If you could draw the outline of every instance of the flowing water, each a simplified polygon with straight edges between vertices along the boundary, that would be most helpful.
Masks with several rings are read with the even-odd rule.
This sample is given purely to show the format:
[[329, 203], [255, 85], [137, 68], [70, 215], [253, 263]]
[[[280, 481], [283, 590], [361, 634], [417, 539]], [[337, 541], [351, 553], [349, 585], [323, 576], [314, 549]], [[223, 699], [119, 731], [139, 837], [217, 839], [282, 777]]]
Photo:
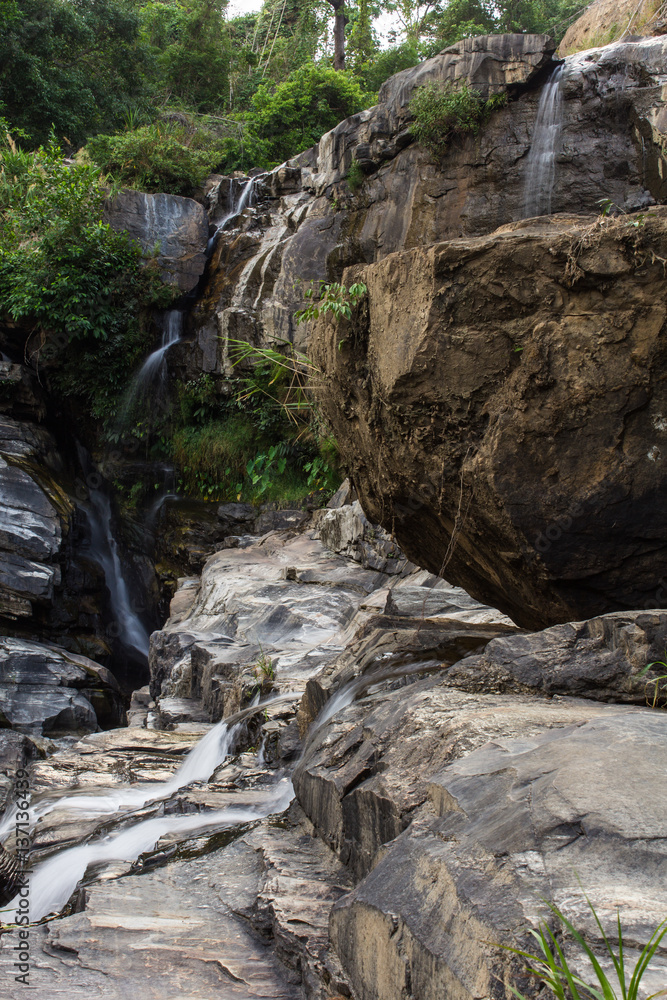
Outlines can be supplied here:
[[181, 310], [171, 310], [165, 313], [162, 324], [163, 331], [160, 345], [145, 360], [126, 392], [117, 419], [118, 430], [124, 430], [140, 405], [149, 413], [153, 410], [156, 399], [159, 398], [166, 382], [167, 369], [166, 362], [166, 353], [182, 339], [184, 314]]
[[532, 140], [526, 164], [524, 187], [523, 218], [527, 218], [550, 214], [552, 209], [552, 197], [556, 174], [556, 157], [559, 150], [563, 116], [563, 106], [562, 85], [564, 77], [564, 69], [562, 63], [554, 69], [542, 89]]
[[102, 567], [110, 597], [111, 610], [119, 631], [119, 640], [126, 649], [136, 654], [144, 661], [148, 659], [149, 643], [149, 635], [132, 603], [129, 588], [125, 578], [116, 540], [113, 531], [111, 505], [109, 498], [100, 490], [90, 488], [90, 507], [87, 511], [91, 532], [91, 557]]
[[231, 221], [241, 215], [245, 208], [252, 204], [254, 193], [254, 178], [248, 178], [237, 191], [233, 181], [232, 180], [230, 187], [228, 206], [228, 211], [217, 224], [216, 230], [212, 237], [209, 239], [206, 252], [208, 257], [212, 253], [220, 233], [224, 230]]

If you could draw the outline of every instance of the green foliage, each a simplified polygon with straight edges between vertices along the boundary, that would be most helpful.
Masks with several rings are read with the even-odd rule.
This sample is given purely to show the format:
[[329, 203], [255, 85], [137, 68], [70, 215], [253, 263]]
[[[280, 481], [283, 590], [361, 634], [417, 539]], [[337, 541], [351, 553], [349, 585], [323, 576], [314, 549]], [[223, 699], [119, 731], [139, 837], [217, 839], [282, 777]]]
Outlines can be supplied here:
[[442, 156], [454, 135], [470, 132], [477, 132], [484, 107], [484, 103], [477, 93], [464, 83], [457, 88], [430, 83], [417, 89], [410, 103], [410, 111], [414, 118], [410, 129], [416, 140], [435, 157]]
[[90, 140], [86, 148], [89, 155], [103, 170], [117, 181], [143, 190], [188, 195], [203, 182], [206, 177], [216, 166], [223, 155], [222, 141], [209, 130], [197, 127], [186, 120], [173, 120], [156, 122], [116, 135], [99, 135]]
[[[574, 972], [555, 933], [545, 921], [541, 923], [538, 931], [531, 930], [530, 934], [538, 944], [539, 952], [533, 953], [513, 948], [505, 948], [527, 961], [527, 971], [547, 987], [550, 993], [558, 1000], [619, 1000], [615, 982], [610, 982], [597, 957], [582, 935], [554, 904], [547, 903], [559, 925], [568, 931], [590, 963], [595, 976], [593, 984], [584, 980]], [[605, 931], [599, 917], [590, 900], [585, 897], [601, 935], [606, 952], [613, 965], [622, 1000], [639, 1000], [641, 981], [667, 930], [667, 919], [659, 924], [642, 950], [631, 974], [626, 967], [626, 957], [620, 916], [617, 912], [617, 942], [615, 947]], [[518, 1000], [527, 1000], [517, 989], [510, 987]], [[663, 990], [647, 999], [665, 995]]]
[[352, 73], [335, 71], [327, 66], [307, 63], [289, 74], [286, 80], [276, 86], [267, 82], [261, 84], [251, 98], [251, 112], [246, 118], [247, 129], [242, 138], [225, 139], [226, 156], [220, 165], [226, 172], [248, 164], [250, 158], [253, 166], [268, 168], [294, 156], [318, 142], [322, 135], [346, 118], [374, 103], [374, 95], [365, 94]]
[[355, 75], [361, 80], [364, 90], [371, 93], [378, 93], [383, 82], [391, 76], [403, 70], [417, 65], [421, 57], [417, 47], [413, 44], [406, 42], [377, 52], [372, 59], [360, 66], [355, 68]]
[[138, 39], [139, 18], [129, 5], [115, 0], [16, 0], [15, 4], [4, 4], [2, 9], [10, 13], [14, 8], [18, 14], [0, 21], [0, 107], [10, 120], [29, 134], [34, 145], [45, 144], [53, 127], [58, 138], [65, 137], [75, 147], [96, 131], [121, 126], [124, 106], [141, 92], [144, 54]]
[[117, 233], [101, 220], [104, 195], [97, 168], [88, 163], [66, 163], [62, 151], [53, 139], [34, 153], [21, 151], [9, 137], [0, 149], [0, 312], [36, 335], [42, 345], [36, 360], [48, 363], [54, 382], [63, 392], [82, 398], [95, 418], [111, 413], [117, 396], [146, 345], [147, 331], [144, 313], [150, 306], [168, 304], [174, 292], [162, 283], [155, 266], [142, 267], [141, 247], [125, 233]]
[[665, 660], [661, 661], [654, 661], [647, 664], [645, 668], [641, 671], [639, 676], [646, 674], [651, 668], [656, 667], [662, 668], [665, 671], [660, 676], [650, 679], [646, 684], [646, 690], [647, 704], [652, 708], [667, 708], [667, 650], [665, 656]]
[[365, 179], [365, 175], [359, 162], [355, 159], [353, 159], [349, 170], [346, 179], [349, 188], [352, 193], [354, 193], [361, 188]]
[[238, 494], [237, 483], [243, 478], [247, 464], [257, 452], [258, 436], [252, 421], [242, 414], [233, 414], [220, 420], [212, 420], [198, 426], [186, 426], [176, 431], [173, 437], [173, 457], [179, 467], [181, 475], [181, 487], [191, 494], [213, 500], [235, 500]]
[[[351, 319], [353, 307], [357, 305], [367, 293], [367, 287], [362, 283], [353, 283], [349, 289], [338, 283], [328, 284], [320, 280], [319, 297], [310, 303], [306, 308], [295, 313], [295, 319], [298, 324], [317, 318], [330, 312], [337, 321], [342, 318]], [[316, 290], [312, 286], [304, 291], [304, 296], [312, 300]]]

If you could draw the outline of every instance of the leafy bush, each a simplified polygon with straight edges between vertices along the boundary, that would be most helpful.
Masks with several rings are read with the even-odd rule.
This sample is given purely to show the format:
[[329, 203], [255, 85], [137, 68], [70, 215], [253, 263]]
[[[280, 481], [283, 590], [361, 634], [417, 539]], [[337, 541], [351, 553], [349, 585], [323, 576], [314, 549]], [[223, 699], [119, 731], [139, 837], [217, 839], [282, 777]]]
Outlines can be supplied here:
[[52, 127], [59, 138], [64, 137], [75, 148], [95, 132], [121, 127], [125, 105], [143, 91], [142, 72], [146, 67], [144, 50], [139, 41], [139, 16], [122, 0], [77, 0], [76, 4], [63, 0], [16, 0], [18, 15], [3, 22], [0, 34], [0, 109], [13, 123], [27, 131], [34, 146], [47, 143]]
[[349, 169], [346, 179], [349, 188], [352, 193], [354, 193], [361, 188], [365, 179], [365, 175], [360, 163], [354, 158]]
[[246, 118], [247, 128], [242, 138], [224, 139], [226, 154], [221, 166], [225, 172], [248, 165], [270, 168], [315, 145], [323, 135], [344, 119], [375, 103], [375, 95], [364, 93], [359, 82], [351, 73], [335, 71], [327, 66], [307, 63], [288, 75], [285, 81], [276, 86], [268, 82], [261, 84], [251, 98], [251, 112]]
[[420, 144], [436, 157], [442, 156], [454, 135], [477, 131], [484, 108], [484, 103], [477, 93], [464, 83], [456, 89], [450, 85], [443, 86], [433, 82], [417, 89], [410, 103], [410, 112], [415, 117], [409, 129]]
[[120, 387], [126, 383], [132, 367], [140, 357], [149, 337], [148, 308], [154, 305], [165, 306], [171, 301], [173, 290], [163, 284], [155, 266], [143, 267], [141, 247], [125, 233], [117, 233], [101, 220], [105, 195], [97, 168], [88, 163], [66, 163], [62, 151], [53, 139], [34, 153], [22, 152], [8, 135], [0, 150], [0, 312], [23, 326], [42, 343], [37, 359], [49, 366], [54, 382], [66, 394], [73, 394], [85, 402], [94, 417], [112, 413]]
[[88, 143], [86, 149], [91, 159], [106, 173], [111, 175], [118, 182], [145, 190], [188, 195], [203, 182], [206, 177], [217, 165], [224, 152], [222, 141], [210, 131], [191, 125], [183, 115], [184, 121], [160, 121], [115, 135], [98, 135]]

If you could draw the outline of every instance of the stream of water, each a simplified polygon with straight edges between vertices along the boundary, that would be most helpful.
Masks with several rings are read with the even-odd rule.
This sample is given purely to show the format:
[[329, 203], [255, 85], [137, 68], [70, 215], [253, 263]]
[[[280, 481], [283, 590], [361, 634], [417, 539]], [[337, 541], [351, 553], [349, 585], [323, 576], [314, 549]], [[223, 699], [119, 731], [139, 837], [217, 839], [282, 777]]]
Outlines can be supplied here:
[[563, 64], [559, 64], [552, 72], [542, 89], [529, 153], [527, 158], [524, 185], [523, 217], [528, 218], [550, 214], [552, 209], [552, 197], [556, 173], [556, 159], [559, 148], [563, 116], [563, 105], [562, 86], [564, 75]]
[[113, 533], [111, 504], [109, 498], [100, 489], [90, 489], [90, 507], [87, 512], [91, 533], [91, 557], [102, 567], [110, 597], [111, 610], [119, 629], [119, 640], [126, 649], [136, 654], [143, 660], [147, 661], [149, 649], [149, 637], [148, 632], [134, 608], [120, 558], [117, 542]]

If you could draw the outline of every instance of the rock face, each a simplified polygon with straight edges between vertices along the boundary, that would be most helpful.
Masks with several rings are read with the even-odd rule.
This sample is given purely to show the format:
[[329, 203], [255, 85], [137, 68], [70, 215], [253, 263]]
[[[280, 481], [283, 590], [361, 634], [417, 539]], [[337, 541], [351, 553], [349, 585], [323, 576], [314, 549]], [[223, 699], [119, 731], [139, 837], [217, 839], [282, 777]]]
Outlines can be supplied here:
[[122, 724], [125, 718], [120, 688], [110, 671], [86, 658], [58, 648], [11, 638], [0, 638], [0, 714], [3, 724], [20, 732], [41, 734], [95, 731], [101, 724], [108, 728]]
[[[305, 329], [295, 325], [293, 312], [303, 305], [303, 290], [311, 280], [339, 280], [346, 265], [376, 262], [397, 251], [458, 237], [483, 235], [527, 215], [526, 193], [534, 187], [528, 155], [535, 133], [541, 87], [557, 64], [550, 40], [543, 36], [511, 35], [466, 40], [414, 68], [395, 75], [383, 85], [378, 105], [339, 124], [313, 148], [254, 182], [252, 205], [218, 239], [205, 286], [193, 318], [196, 343], [175, 349], [178, 371], [191, 378], [203, 372], [230, 373], [229, 338], [263, 342], [277, 338], [305, 345]], [[560, 84], [562, 120], [555, 156], [555, 178], [549, 200], [551, 212], [599, 212], [599, 199], [607, 197], [627, 212], [665, 200], [667, 171], [663, 152], [667, 130], [662, 93], [667, 41], [664, 37], [616, 44], [570, 57], [565, 62]], [[492, 113], [476, 133], [455, 139], [438, 163], [411, 139], [408, 102], [416, 87], [430, 81], [465, 81], [484, 97], [506, 92], [509, 102]], [[367, 179], [353, 194], [345, 179], [353, 159], [361, 164]]]
[[112, 227], [117, 230], [126, 230], [147, 250], [152, 250], [155, 244], [159, 244], [158, 260], [164, 279], [176, 284], [183, 293], [191, 292], [196, 286], [204, 270], [206, 260], [205, 255], [208, 238], [208, 221], [204, 208], [192, 199], [163, 193], [149, 194], [127, 189], [122, 191], [106, 208], [106, 215]]
[[344, 281], [365, 281], [369, 295], [349, 326], [321, 319], [311, 338], [312, 357], [327, 375], [321, 399], [368, 517], [392, 531], [408, 559], [450, 579], [528, 628], [582, 618], [620, 608], [660, 607], [666, 598], [667, 540], [662, 513], [667, 465], [667, 405], [663, 335], [667, 286], [661, 259], [667, 257], [667, 219], [659, 208], [654, 217], [599, 225], [566, 218], [515, 224], [484, 238], [460, 240], [394, 255], [379, 263], [347, 272]]
[[627, 36], [652, 36], [664, 34], [667, 30], [667, 19], [661, 8], [648, 0], [643, 0], [638, 4], [632, 0], [595, 0], [568, 29], [559, 46], [559, 53], [564, 56], [583, 50], [610, 43]]

